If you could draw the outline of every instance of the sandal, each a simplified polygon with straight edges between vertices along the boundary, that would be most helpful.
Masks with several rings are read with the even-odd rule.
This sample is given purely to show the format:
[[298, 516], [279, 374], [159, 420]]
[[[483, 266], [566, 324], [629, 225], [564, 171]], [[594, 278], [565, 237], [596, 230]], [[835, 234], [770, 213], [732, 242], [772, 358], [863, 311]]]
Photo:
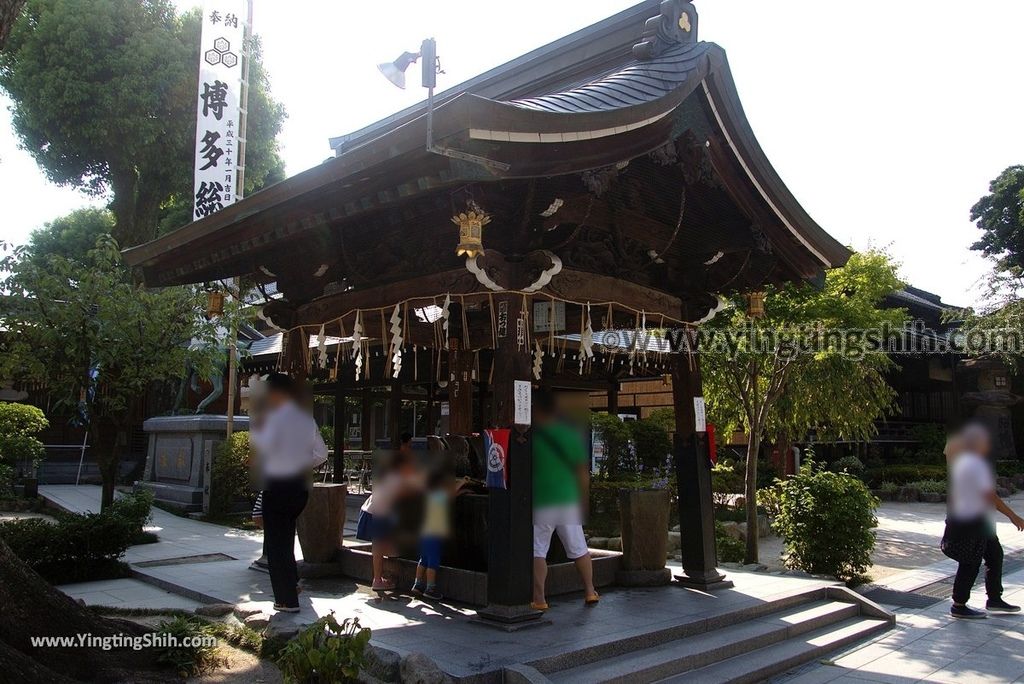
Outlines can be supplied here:
[[585, 606], [591, 607], [597, 605], [600, 599], [600, 595], [595, 592], [595, 593], [585, 596]]
[[543, 612], [549, 610], [549, 605], [545, 602], [539, 603], [535, 602], [531, 602], [530, 607], [531, 609]]

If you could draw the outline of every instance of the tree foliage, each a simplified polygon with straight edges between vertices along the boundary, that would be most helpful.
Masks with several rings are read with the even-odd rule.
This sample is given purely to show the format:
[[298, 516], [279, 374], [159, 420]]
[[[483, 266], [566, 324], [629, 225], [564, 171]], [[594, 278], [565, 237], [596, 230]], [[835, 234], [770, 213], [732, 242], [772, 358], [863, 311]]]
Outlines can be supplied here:
[[786, 565], [814, 574], [826, 574], [845, 581], [858, 580], [871, 565], [871, 555], [876, 541], [874, 529], [878, 523], [874, 513], [880, 503], [861, 480], [851, 474], [818, 470], [812, 460], [803, 465], [799, 474], [778, 484], [776, 488], [779, 510], [772, 525], [785, 541]]
[[[104, 483], [104, 506], [110, 503], [119, 465], [122, 436], [154, 381], [181, 377], [187, 362], [209, 375], [216, 352], [216, 326], [199, 315], [205, 306], [202, 292], [189, 288], [146, 289], [133, 283], [127, 268], [121, 261], [116, 242], [109, 235], [101, 237], [83, 260], [52, 253], [35, 258], [26, 247], [9, 251], [0, 262], [0, 287], [16, 305], [4, 319], [6, 352], [0, 360], [0, 376], [18, 379], [37, 379], [45, 383], [57, 409], [73, 414], [90, 429], [92, 445], [114, 444], [109, 450], [100, 450], [97, 455]], [[116, 438], [104, 441], [100, 432], [113, 428]]]
[[25, 3], [25, 0], [0, 0], [0, 50], [2, 50], [5, 44], [10, 31], [20, 12]]
[[98, 208], [82, 208], [56, 219], [33, 231], [29, 238], [26, 255], [42, 266], [50, 256], [57, 256], [87, 263], [89, 252], [94, 249], [97, 241], [101, 236], [112, 233], [114, 226], [114, 216], [109, 210]]
[[6, 462], [10, 466], [26, 466], [32, 470], [44, 456], [44, 446], [38, 438], [38, 434], [47, 428], [49, 424], [43, 412], [36, 407], [25, 404], [0, 402], [0, 463]]
[[[29, 0], [20, 19], [15, 23], [5, 51], [0, 54], [0, 86], [11, 95], [14, 127], [24, 148], [31, 153], [53, 182], [83, 189], [94, 194], [110, 194], [115, 223], [113, 234], [123, 246], [131, 246], [156, 237], [159, 224], [171, 229], [188, 222], [189, 214], [180, 217], [181, 206], [190, 206], [198, 77], [200, 20], [199, 9], [179, 15], [170, 0]], [[275, 139], [284, 117], [284, 108], [270, 97], [268, 79], [260, 61], [259, 42], [255, 40], [251, 67], [246, 168], [246, 191], [261, 187], [272, 173], [278, 179], [282, 168]], [[177, 226], [160, 218], [175, 213]]]
[[[883, 298], [902, 286], [893, 263], [883, 252], [855, 253], [844, 267], [830, 270], [821, 289], [808, 284], [791, 284], [766, 289], [764, 317], [748, 320], [743, 302], [737, 298], [732, 314], [722, 313], [705, 326], [733, 339], [733, 350], [723, 347], [704, 349], [701, 355], [704, 392], [714, 421], [725, 435], [740, 429], [749, 436], [744, 491], [746, 501], [756, 501], [758, 456], [765, 439], [797, 439], [813, 428], [826, 437], [863, 440], [875, 432], [874, 422], [892, 411], [895, 394], [884, 378], [893, 363], [883, 352], [879, 335], [886, 325], [899, 329], [907, 317], [905, 310], [880, 308]], [[757, 562], [757, 535], [747, 535], [747, 562]], [[756, 507], [747, 506], [748, 529], [756, 529]]]
[[982, 237], [972, 245], [972, 249], [980, 251], [995, 260], [997, 268], [1020, 277], [1024, 274], [1024, 164], [1009, 167], [990, 183], [989, 194], [979, 200], [971, 210], [971, 218], [983, 233]]

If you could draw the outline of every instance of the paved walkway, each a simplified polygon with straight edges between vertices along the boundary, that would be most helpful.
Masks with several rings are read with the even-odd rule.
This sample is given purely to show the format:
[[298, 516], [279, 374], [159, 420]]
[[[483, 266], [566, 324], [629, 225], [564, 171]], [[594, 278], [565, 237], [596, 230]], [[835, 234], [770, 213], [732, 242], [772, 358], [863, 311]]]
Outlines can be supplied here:
[[[1024, 615], [991, 615], [988, 619], [976, 621], [953, 620], [948, 615], [950, 601], [941, 601], [933, 606], [919, 611], [890, 607], [897, 612], [897, 628], [874, 641], [850, 650], [827, 663], [807, 666], [788, 676], [776, 679], [777, 684], [801, 684], [886, 682], [899, 684], [916, 682], [987, 683], [995, 684], [1024, 681]], [[1024, 603], [1024, 570], [1004, 578], [1007, 600], [1019, 604]], [[977, 586], [972, 596], [974, 606], [984, 606], [984, 590]]]
[[[898, 629], [835, 658], [831, 663], [806, 666], [777, 680], [789, 684], [815, 684], [821, 682], [1024, 682], [1024, 616], [1000, 616], [973, 623], [948, 619], [948, 600], [926, 609], [915, 611], [890, 606], [898, 615]], [[68, 593], [94, 604], [157, 607], [162, 599], [170, 608], [195, 605], [152, 585], [176, 586], [175, 592], [205, 602], [250, 603], [253, 608], [269, 611], [272, 603], [268, 575], [247, 569], [250, 562], [260, 555], [263, 535], [195, 521], [154, 509], [151, 528], [161, 537], [159, 543], [129, 548], [126, 557], [139, 579], [116, 580], [61, 587]], [[480, 630], [463, 621], [472, 611], [458, 607], [403, 599], [375, 602], [367, 590], [346, 579], [311, 580], [301, 599], [305, 609], [300, 616], [276, 615], [274, 621], [304, 623], [334, 610], [341, 617], [355, 616], [374, 630], [374, 642], [401, 651], [438, 651], [436, 631], [429, 625], [444, 620], [446, 637], [459, 636], [458, 643], [450, 643], [451, 671], [471, 672], [485, 666], [497, 654], [493, 637], [483, 644]], [[596, 631], [637, 629], [659, 619], [677, 619], [680, 611], [704, 609], [699, 606], [636, 590], [609, 592], [598, 613], [583, 610], [575, 598], [552, 602], [551, 618], [557, 623], [574, 625], [574, 629], [557, 633], [556, 637], [578, 640]], [[890, 546], [907, 545], [906, 565], [916, 553], [933, 559], [944, 511], [942, 506], [887, 504], [879, 516], [885, 526], [879, 536]], [[880, 584], [908, 592], [952, 575], [955, 565], [946, 558], [920, 568], [891, 574]], [[45, 486], [40, 493], [69, 510], [97, 510], [99, 487]], [[739, 596], [786, 590], [792, 584], [808, 580], [731, 570]], [[552, 641], [554, 633], [545, 629], [516, 634], [515, 646], [529, 650], [565, 647]], [[1024, 570], [1005, 578], [1008, 600], [1024, 603]], [[1024, 535], [1000, 525], [999, 532], [1008, 551], [1024, 548]], [[230, 559], [167, 563], [162, 561], [221, 553]], [[983, 590], [974, 592], [975, 604], [984, 603]], [[672, 599], [684, 596], [684, 592], [675, 591]]]

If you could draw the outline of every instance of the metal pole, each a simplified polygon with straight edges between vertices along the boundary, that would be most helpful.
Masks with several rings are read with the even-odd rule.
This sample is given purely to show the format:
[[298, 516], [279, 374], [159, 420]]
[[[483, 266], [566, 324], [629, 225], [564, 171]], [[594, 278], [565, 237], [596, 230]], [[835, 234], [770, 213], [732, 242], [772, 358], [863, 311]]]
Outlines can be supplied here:
[[76, 486], [80, 485], [80, 478], [84, 460], [85, 453], [87, 446], [88, 437], [89, 433], [87, 428], [84, 435], [80, 453], [80, 460], [76, 477]]
[[[251, 57], [251, 50], [253, 11], [253, 1], [247, 0], [247, 19], [245, 29], [244, 57], [242, 64], [242, 82], [241, 86], [237, 170], [235, 195], [237, 200], [244, 199], [245, 161], [247, 118], [247, 105], [249, 90], [249, 72]], [[233, 432], [234, 414], [237, 380], [237, 327], [233, 318], [230, 324], [228, 358], [229, 371], [228, 378], [226, 436], [229, 440]], [[240, 279], [236, 277], [231, 280], [235, 295], [241, 303]]]

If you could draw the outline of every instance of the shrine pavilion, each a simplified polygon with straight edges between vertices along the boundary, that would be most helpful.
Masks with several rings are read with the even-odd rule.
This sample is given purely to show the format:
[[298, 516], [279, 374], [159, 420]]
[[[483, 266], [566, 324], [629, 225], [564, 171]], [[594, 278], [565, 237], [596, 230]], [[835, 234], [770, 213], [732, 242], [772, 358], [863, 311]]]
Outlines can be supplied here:
[[[729, 584], [717, 568], [707, 439], [694, 402], [702, 396], [699, 357], [690, 349], [621, 344], [620, 331], [687, 330], [717, 313], [720, 293], [755, 292], [768, 283], [822, 281], [824, 270], [844, 265], [849, 252], [810, 218], [777, 175], [752, 133], [721, 46], [698, 40], [698, 13], [691, 2], [649, 0], [436, 95], [430, 115], [424, 102], [331, 142], [334, 158], [124, 254], [151, 287], [239, 278], [274, 284], [280, 296], [267, 303], [262, 314], [285, 333], [277, 367], [312, 380], [317, 390], [337, 396], [335, 426], [348, 425], [347, 406], [383, 396], [396, 417], [404, 399], [423, 399], [427, 426], [437, 425], [443, 410], [448, 435], [470, 435], [491, 426], [512, 428], [508, 487], [488, 494], [486, 618], [509, 622], [531, 620], [531, 436], [522, 387], [607, 393], [611, 413], [621, 379], [670, 376], [675, 414], [675, 448], [684, 585], [710, 590]], [[347, 432], [336, 428], [334, 451], [340, 474]], [[398, 439], [399, 420], [389, 421], [390, 439]]]

